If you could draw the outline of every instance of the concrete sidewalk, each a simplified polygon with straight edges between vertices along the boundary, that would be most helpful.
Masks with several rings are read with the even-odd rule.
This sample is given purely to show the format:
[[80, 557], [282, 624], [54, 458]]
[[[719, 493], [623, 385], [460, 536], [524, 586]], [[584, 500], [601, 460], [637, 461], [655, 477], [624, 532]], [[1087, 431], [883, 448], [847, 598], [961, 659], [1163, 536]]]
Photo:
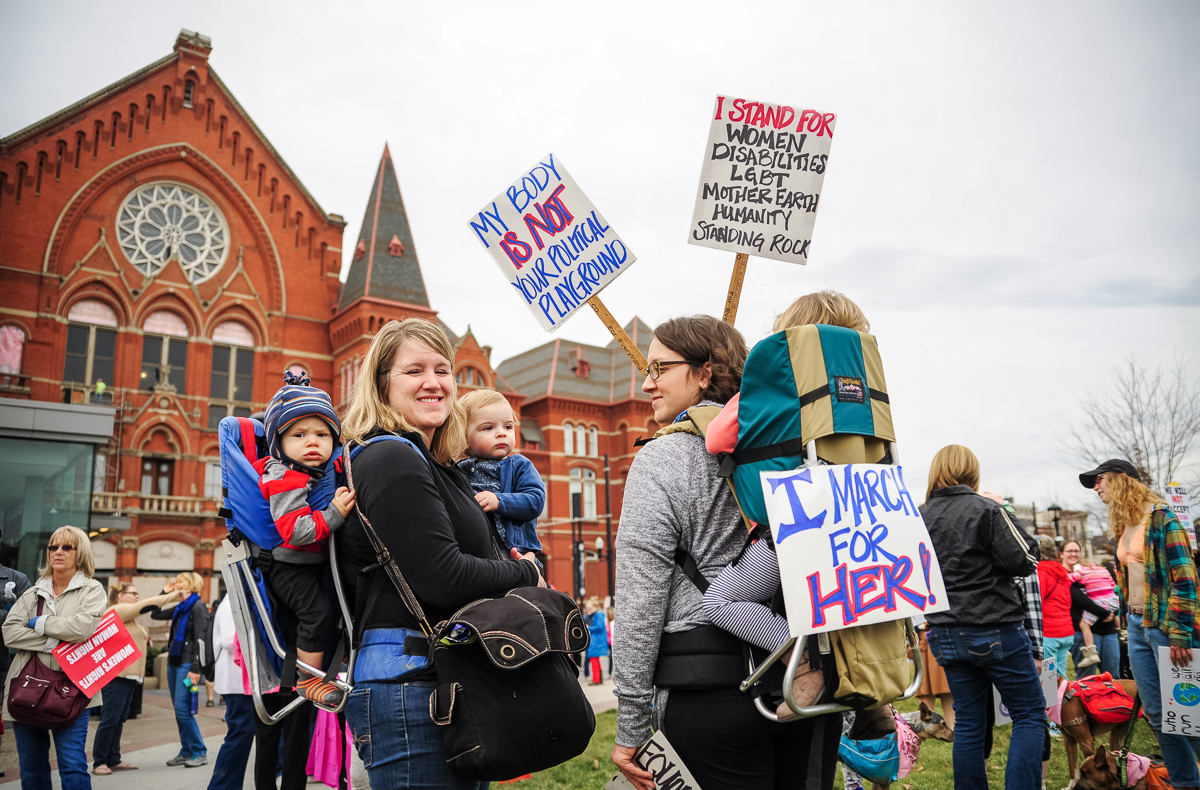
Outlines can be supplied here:
[[[139, 767], [138, 771], [115, 772], [112, 776], [91, 776], [93, 790], [203, 790], [207, 787], [225, 731], [223, 707], [201, 708], [197, 715], [208, 752], [209, 764], [196, 768], [181, 766], [168, 767], [165, 763], [179, 752], [179, 741], [172, 708], [165, 692], [149, 691], [144, 694], [143, 717], [126, 722], [122, 740], [122, 759]], [[0, 780], [0, 787], [18, 787], [19, 775], [14, 737], [9, 729], [0, 745], [0, 769], [6, 772], [6, 777]], [[599, 686], [588, 685], [586, 678], [581, 678], [581, 685], [594, 710], [599, 713], [616, 707], [616, 697], [612, 695], [613, 683], [608, 678]], [[89, 759], [98, 720], [94, 719], [89, 729], [88, 750]], [[252, 771], [248, 770], [243, 786], [247, 790], [253, 790]], [[61, 783], [56, 771], [53, 775], [53, 789], [60, 790]], [[322, 790], [325, 785], [309, 781], [310, 790]], [[253, 766], [253, 751], [248, 765]]]

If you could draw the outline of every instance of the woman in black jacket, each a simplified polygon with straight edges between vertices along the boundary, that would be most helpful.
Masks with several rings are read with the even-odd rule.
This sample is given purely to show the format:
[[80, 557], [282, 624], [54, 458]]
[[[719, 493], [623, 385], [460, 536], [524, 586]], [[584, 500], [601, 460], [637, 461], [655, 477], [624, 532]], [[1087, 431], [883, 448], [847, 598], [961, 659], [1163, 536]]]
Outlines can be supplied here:
[[171, 694], [181, 743], [181, 751], [167, 762], [168, 766], [185, 765], [190, 768], [207, 764], [207, 751], [197, 723], [190, 709], [191, 689], [202, 685], [202, 675], [211, 664], [212, 648], [206, 642], [208, 631], [209, 613], [200, 595], [203, 584], [202, 576], [193, 572], [184, 572], [164, 588], [164, 592], [183, 591], [185, 597], [182, 602], [169, 608], [153, 612], [151, 618], [157, 620], [171, 620], [168, 648], [168, 688]]
[[434, 323], [418, 319], [390, 322], [379, 330], [365, 356], [352, 402], [342, 422], [346, 450], [392, 432], [413, 444], [386, 439], [369, 443], [348, 466], [358, 508], [336, 534], [341, 574], [354, 594], [356, 626], [364, 629], [346, 714], [373, 788], [430, 787], [471, 790], [485, 784], [461, 779], [448, 768], [440, 734], [429, 713], [429, 698], [436, 684], [432, 667], [427, 664], [428, 643], [419, 623], [382, 570], [362, 521], [365, 516], [397, 565], [432, 625], [475, 599], [500, 595], [514, 587], [544, 585], [532, 552], [516, 560], [503, 554], [491, 519], [482, 510], [466, 477], [450, 463], [465, 447], [464, 417], [455, 406], [456, 389], [452, 365], [453, 347]]
[[1016, 519], [995, 502], [978, 494], [980, 467], [976, 456], [966, 447], [950, 445], [937, 452], [931, 465], [926, 502], [921, 509], [940, 564], [951, 610], [927, 614], [929, 650], [945, 672], [955, 703], [956, 721], [953, 758], [955, 788], [970, 790], [988, 786], [982, 749], [993, 684], [1010, 713], [1013, 723], [1006, 773], [1006, 787], [1033, 790], [1041, 786], [1041, 756], [1046, 736], [1045, 704], [1029, 637], [1024, 629], [1024, 594], [1013, 578], [1029, 576], [1037, 567], [1036, 544]]

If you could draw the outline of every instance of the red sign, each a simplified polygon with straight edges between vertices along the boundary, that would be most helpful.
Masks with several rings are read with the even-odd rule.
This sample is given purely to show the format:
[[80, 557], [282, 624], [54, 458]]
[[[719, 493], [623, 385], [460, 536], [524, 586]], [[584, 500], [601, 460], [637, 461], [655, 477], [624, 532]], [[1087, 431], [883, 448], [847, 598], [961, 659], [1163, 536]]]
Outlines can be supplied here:
[[137, 661], [141, 655], [126, 627], [114, 611], [110, 610], [102, 618], [92, 637], [82, 643], [62, 643], [52, 651], [63, 670], [87, 697], [91, 698], [123, 670]]

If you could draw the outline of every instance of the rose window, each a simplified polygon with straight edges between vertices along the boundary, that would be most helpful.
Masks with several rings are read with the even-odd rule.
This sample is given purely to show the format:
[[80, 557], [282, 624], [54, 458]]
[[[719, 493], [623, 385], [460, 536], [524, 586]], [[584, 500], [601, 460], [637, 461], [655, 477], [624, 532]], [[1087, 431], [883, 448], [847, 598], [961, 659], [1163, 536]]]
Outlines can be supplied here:
[[139, 271], [148, 276], [156, 275], [172, 257], [177, 258], [190, 282], [199, 282], [211, 276], [226, 259], [228, 248], [228, 229], [225, 219], [213, 203], [199, 192], [175, 183], [160, 182], [141, 187], [127, 197], [119, 212], [116, 225], [119, 244], [127, 258]]

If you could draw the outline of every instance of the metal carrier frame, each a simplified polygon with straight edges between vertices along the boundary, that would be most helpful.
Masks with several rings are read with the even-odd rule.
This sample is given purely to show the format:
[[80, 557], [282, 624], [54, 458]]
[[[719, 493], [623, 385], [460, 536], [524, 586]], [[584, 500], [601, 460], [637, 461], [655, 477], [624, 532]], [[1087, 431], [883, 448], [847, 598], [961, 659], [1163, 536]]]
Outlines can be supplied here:
[[[225, 579], [235, 625], [250, 681], [255, 709], [260, 719], [267, 724], [276, 724], [307, 700], [301, 695], [274, 714], [268, 712], [261, 697], [268, 690], [279, 686], [281, 678], [272, 667], [270, 650], [281, 659], [286, 659], [285, 640], [281, 638], [273, 624], [263, 617], [262, 622], [270, 644], [264, 644], [256, 627], [255, 609], [261, 614], [268, 610], [250, 566], [253, 544], [243, 537], [236, 544], [228, 538], [222, 541], [220, 566]], [[352, 621], [338, 569], [336, 540], [329, 540], [329, 561], [333, 569], [333, 578], [344, 629], [352, 629]], [[335, 676], [329, 680], [345, 692], [341, 704], [334, 708], [313, 703], [317, 708], [337, 714], [341, 712], [353, 687]], [[348, 634], [347, 677], [353, 678], [356, 654], [352, 638]], [[323, 676], [325, 672], [296, 658], [296, 666], [318, 676]]]
[[[740, 685], [740, 690], [745, 693], [764, 676], [769, 669], [794, 647], [784, 677], [782, 694], [787, 705], [800, 719], [854, 710], [852, 706], [836, 703], [828, 703], [805, 707], [798, 705], [795, 700], [792, 689], [796, 671], [806, 646], [819, 648], [820, 634], [810, 634], [799, 638], [791, 637], [756, 667], [752, 654], [748, 661], [750, 674]], [[915, 695], [921, 684], [924, 673], [924, 667], [917, 637], [911, 618], [906, 618], [905, 622], [906, 640], [910, 647], [911, 661], [915, 669], [913, 679], [902, 695], [894, 701], [907, 700]], [[819, 465], [815, 440], [806, 443], [804, 467], [815, 467]], [[756, 695], [753, 702], [761, 715], [774, 722], [779, 722], [779, 717], [764, 704], [760, 695]], [[888, 442], [892, 464], [898, 463], [899, 454], [896, 442]]]

